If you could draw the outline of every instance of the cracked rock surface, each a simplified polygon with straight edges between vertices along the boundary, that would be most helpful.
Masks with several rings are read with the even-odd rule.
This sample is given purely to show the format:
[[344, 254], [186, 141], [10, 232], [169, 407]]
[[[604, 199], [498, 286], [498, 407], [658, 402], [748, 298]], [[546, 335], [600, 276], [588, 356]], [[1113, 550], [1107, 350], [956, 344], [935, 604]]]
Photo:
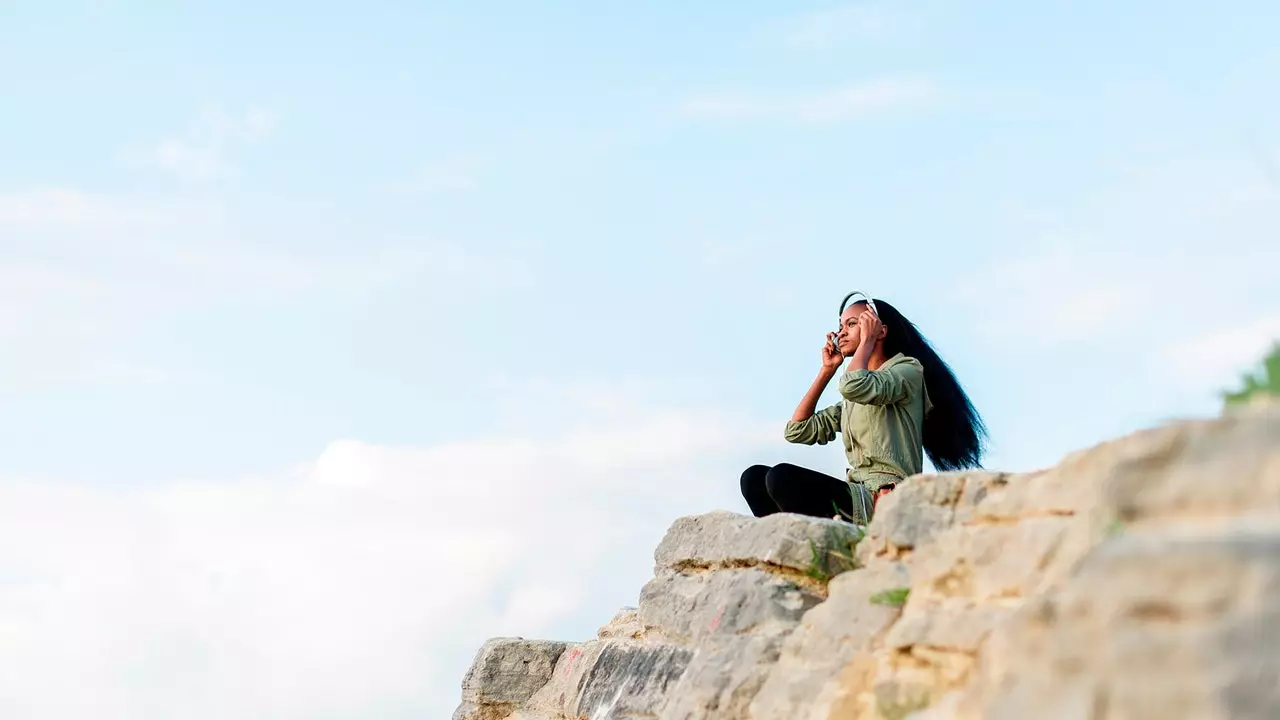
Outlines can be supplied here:
[[759, 520], [723, 511], [676, 520], [655, 552], [655, 577], [640, 591], [638, 607], [622, 609], [591, 641], [571, 644], [509, 638], [487, 642], [467, 675], [455, 720], [755, 719], [764, 720], [1039, 718], [1280, 718], [1280, 405], [1259, 404], [1215, 420], [1177, 423], [1146, 430], [1073, 454], [1051, 469], [1030, 473], [965, 472], [914, 476], [884, 499], [864, 538], [848, 523], [782, 514]]

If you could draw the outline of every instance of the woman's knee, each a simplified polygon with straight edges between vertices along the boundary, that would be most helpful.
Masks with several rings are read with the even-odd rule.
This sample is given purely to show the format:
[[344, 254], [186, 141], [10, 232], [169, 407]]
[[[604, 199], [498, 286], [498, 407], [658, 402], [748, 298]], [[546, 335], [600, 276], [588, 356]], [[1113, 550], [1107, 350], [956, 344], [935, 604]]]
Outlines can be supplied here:
[[798, 467], [788, 463], [781, 463], [768, 469], [763, 478], [765, 488], [766, 488], [772, 497], [777, 491], [784, 492], [789, 479], [793, 477]]
[[766, 487], [766, 478], [771, 468], [766, 465], [754, 465], [747, 468], [742, 474], [740, 479], [740, 483], [742, 494], [746, 497], [767, 492]]

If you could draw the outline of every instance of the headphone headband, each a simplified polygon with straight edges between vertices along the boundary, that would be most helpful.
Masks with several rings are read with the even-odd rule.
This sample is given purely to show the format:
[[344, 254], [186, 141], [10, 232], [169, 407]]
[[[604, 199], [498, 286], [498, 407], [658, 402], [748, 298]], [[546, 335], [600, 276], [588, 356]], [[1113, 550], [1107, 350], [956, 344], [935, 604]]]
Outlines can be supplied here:
[[860, 296], [864, 298], [871, 310], [878, 316], [878, 310], [875, 305], [874, 301], [871, 296], [864, 292], [859, 290], [854, 290], [845, 296], [840, 306], [839, 314], [842, 315], [849, 304], [850, 299], [856, 296]]

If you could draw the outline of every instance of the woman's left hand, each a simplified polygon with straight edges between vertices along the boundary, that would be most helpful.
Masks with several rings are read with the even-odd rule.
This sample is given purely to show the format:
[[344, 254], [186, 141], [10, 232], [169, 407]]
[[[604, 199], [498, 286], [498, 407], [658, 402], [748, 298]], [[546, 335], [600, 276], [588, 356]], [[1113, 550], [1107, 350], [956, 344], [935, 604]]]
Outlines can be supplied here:
[[877, 341], [880, 337], [883, 325], [874, 311], [868, 309], [859, 316], [858, 321], [860, 333], [860, 345], [869, 341], [873, 343]]

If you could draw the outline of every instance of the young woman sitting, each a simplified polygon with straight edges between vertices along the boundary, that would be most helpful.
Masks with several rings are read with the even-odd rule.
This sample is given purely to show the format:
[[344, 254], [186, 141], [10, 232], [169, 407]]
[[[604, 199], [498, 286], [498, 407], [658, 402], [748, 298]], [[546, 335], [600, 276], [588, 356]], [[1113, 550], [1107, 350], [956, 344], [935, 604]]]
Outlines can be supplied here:
[[[950, 369], [911, 322], [887, 302], [854, 291], [841, 302], [840, 331], [828, 334], [819, 373], [785, 428], [785, 439], [791, 443], [824, 445], [841, 435], [849, 465], [844, 480], [791, 464], [751, 466], [741, 476], [741, 492], [756, 518], [779, 512], [843, 518], [859, 524], [870, 522], [877, 501], [903, 479], [921, 472], [924, 452], [939, 471], [979, 467], [987, 428]], [[846, 357], [850, 360], [838, 380], [840, 401], [815, 413], [818, 400]], [[850, 304], [854, 296], [866, 298]]]

